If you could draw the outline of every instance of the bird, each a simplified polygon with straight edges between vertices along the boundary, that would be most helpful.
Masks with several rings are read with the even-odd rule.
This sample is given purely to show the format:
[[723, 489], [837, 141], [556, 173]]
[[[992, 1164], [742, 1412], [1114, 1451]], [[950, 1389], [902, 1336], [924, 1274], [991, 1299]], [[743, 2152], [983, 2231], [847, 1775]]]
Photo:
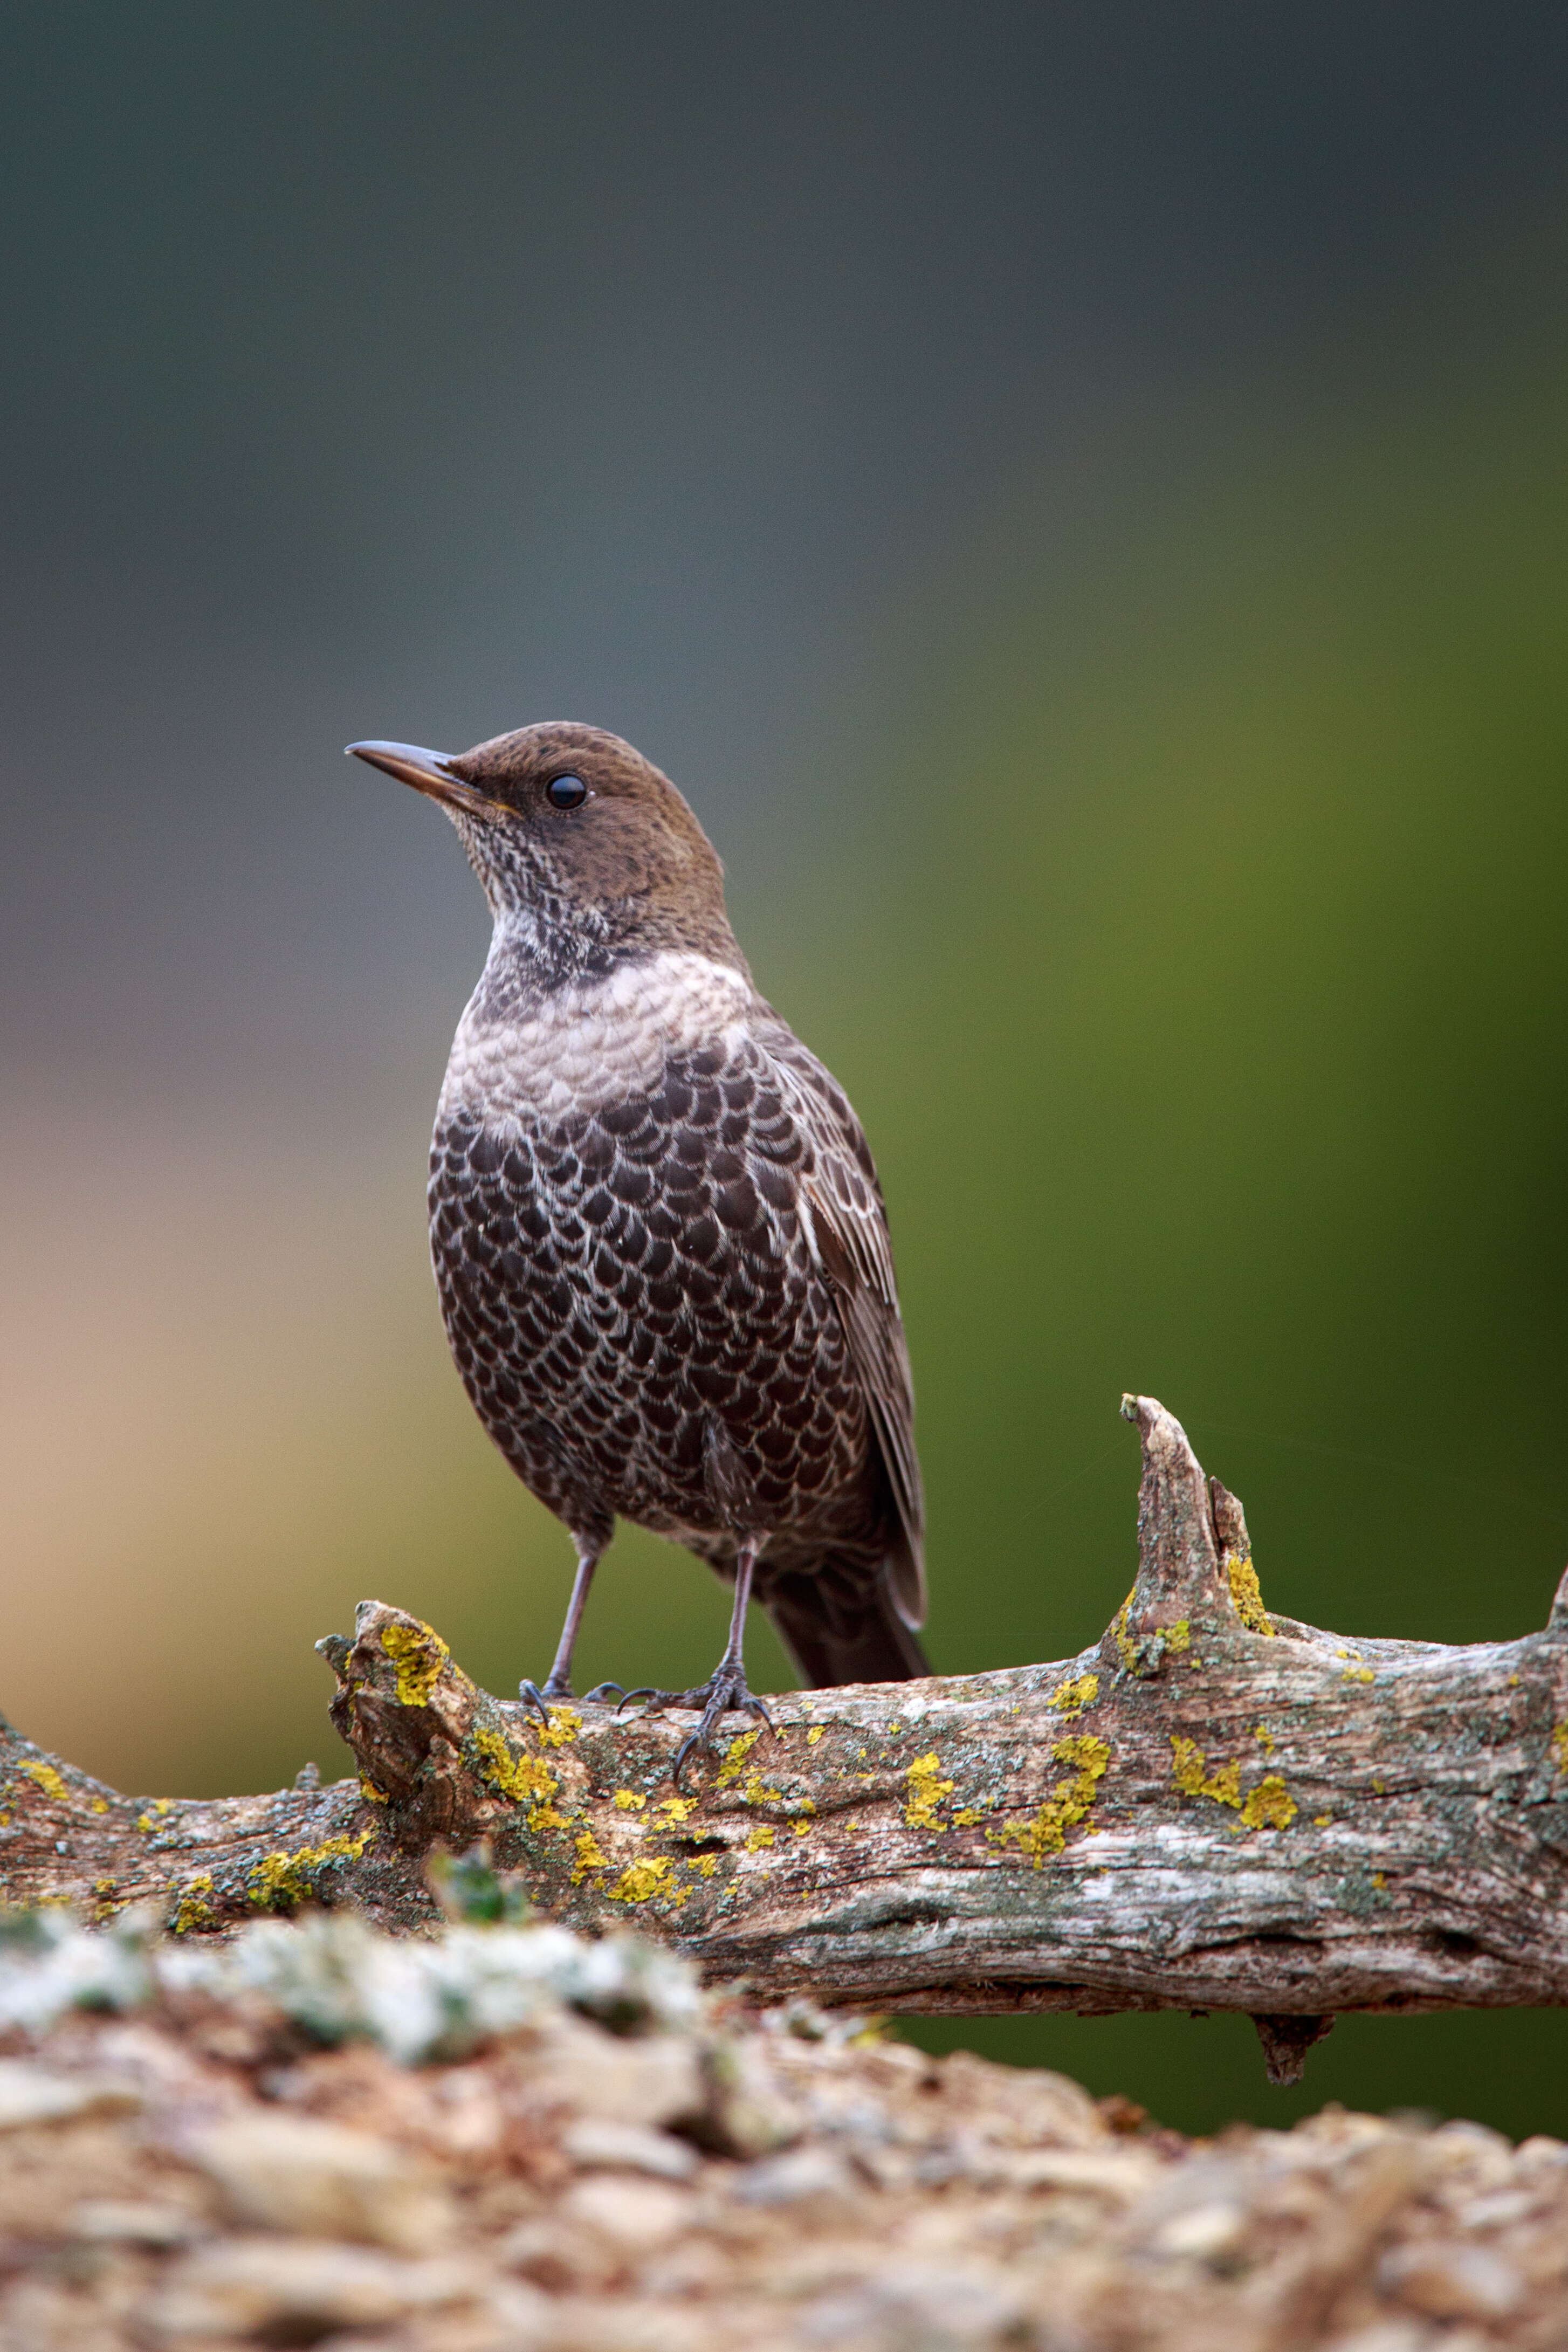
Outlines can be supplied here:
[[432, 1260], [450, 1350], [478, 1417], [514, 1472], [569, 1531], [577, 1561], [565, 1622], [547, 1680], [520, 1689], [539, 1713], [573, 1697], [572, 1658], [592, 1579], [619, 1518], [687, 1546], [734, 1590], [728, 1643], [708, 1680], [683, 1692], [605, 1684], [584, 1696], [700, 1715], [674, 1759], [675, 1781], [731, 1712], [773, 1723], [746, 1680], [742, 1641], [750, 1600], [765, 1609], [806, 1685], [923, 1677], [924, 1513], [910, 1364], [882, 1192], [870, 1150], [845, 1091], [756, 989], [727, 916], [721, 861], [683, 794], [653, 762], [616, 734], [576, 722], [538, 722], [453, 754], [374, 739], [346, 749], [436, 803], [452, 822], [489, 905], [493, 935], [482, 973], [458, 1026], [436, 1113], [427, 1195]]

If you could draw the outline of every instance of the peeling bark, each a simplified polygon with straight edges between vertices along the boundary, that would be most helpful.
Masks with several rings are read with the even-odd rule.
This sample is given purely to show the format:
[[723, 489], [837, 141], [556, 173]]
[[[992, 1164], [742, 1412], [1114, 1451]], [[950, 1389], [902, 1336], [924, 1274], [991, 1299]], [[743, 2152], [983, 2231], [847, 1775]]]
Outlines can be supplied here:
[[5, 1729], [0, 1735], [0, 1886], [12, 1903], [69, 1899], [98, 1914], [152, 1902], [180, 1933], [220, 1932], [261, 1911], [353, 1902], [384, 1925], [417, 1930], [437, 1918], [423, 1867], [430, 1851], [485, 1840], [544, 1911], [588, 1931], [631, 1922], [688, 1952], [710, 1979], [743, 1979], [767, 2000], [807, 1991], [820, 2001], [930, 2013], [1224, 2008], [1254, 2015], [1274, 2078], [1288, 2081], [1337, 2012], [1568, 2002], [1568, 1600], [1561, 1589], [1546, 1630], [1513, 1642], [1465, 1646], [1342, 1639], [1265, 1611], [1237, 1499], [1204, 1475], [1179, 1424], [1151, 1399], [1125, 1401], [1143, 1441], [1137, 1583], [1100, 1643], [1069, 1660], [979, 1675], [787, 1695], [773, 1702], [779, 1738], [744, 1728], [679, 1797], [668, 1774], [689, 1719], [558, 1707], [548, 1728], [472, 1685], [429, 1627], [385, 1603], [362, 1604], [354, 1637], [319, 1643], [338, 1681], [331, 1717], [355, 1756], [357, 1779], [216, 1801], [127, 1800]]

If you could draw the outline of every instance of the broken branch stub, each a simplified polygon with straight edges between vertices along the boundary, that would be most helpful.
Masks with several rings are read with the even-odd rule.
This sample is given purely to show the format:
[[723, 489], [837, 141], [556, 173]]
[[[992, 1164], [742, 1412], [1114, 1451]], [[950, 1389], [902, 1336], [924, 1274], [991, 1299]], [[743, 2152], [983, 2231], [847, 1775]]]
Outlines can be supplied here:
[[0, 1884], [10, 1901], [74, 1900], [100, 1917], [129, 1902], [153, 1902], [181, 1933], [219, 1932], [259, 1910], [356, 1902], [384, 1926], [420, 1929], [436, 1917], [424, 1871], [430, 1851], [484, 1839], [542, 1908], [588, 1931], [630, 1923], [687, 1951], [710, 1979], [745, 1979], [755, 1994], [934, 2013], [1224, 2008], [1254, 2015], [1275, 2077], [1284, 2080], [1338, 2011], [1568, 2002], [1568, 1612], [1523, 1640], [1464, 1647], [1338, 1638], [1266, 1611], [1237, 1498], [1204, 1475], [1178, 1423], [1152, 1399], [1127, 1402], [1142, 1441], [1138, 1580], [1101, 1641], [1068, 1660], [967, 1677], [789, 1694], [773, 1702], [778, 1737], [744, 1725], [679, 1793], [669, 1766], [689, 1722], [583, 1704], [553, 1708], [548, 1724], [476, 1688], [430, 1627], [384, 1602], [362, 1603], [353, 1637], [320, 1644], [338, 1681], [331, 1711], [359, 1770], [336, 1785], [216, 1802], [126, 1800], [8, 1731], [0, 1733]]

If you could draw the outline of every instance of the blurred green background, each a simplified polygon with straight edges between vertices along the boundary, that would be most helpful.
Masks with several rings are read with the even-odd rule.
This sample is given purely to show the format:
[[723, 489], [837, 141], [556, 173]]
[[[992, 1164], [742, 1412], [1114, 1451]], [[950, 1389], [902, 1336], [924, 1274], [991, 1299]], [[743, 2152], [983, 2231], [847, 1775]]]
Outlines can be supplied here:
[[[490, 1453], [447, 1364], [424, 1252], [423, 1151], [447, 1037], [484, 950], [479, 898], [436, 814], [340, 758], [350, 735], [462, 744], [540, 715], [590, 718], [637, 739], [686, 788], [730, 864], [732, 913], [761, 983], [850, 1087], [883, 1167], [912, 1341], [931, 1524], [931, 1657], [944, 1671], [1068, 1655], [1098, 1634], [1131, 1581], [1137, 1463], [1121, 1391], [1160, 1395], [1247, 1506], [1270, 1604], [1346, 1633], [1476, 1640], [1540, 1625], [1568, 1549], [1563, 1193], [1568, 1167], [1568, 21], [1551, 9], [529, 9], [475, 5], [437, 16], [412, 6], [4, 10], [5, 734], [0, 917], [0, 1469], [6, 1525], [0, 1702], [28, 1734], [130, 1790], [223, 1792], [342, 1766], [311, 1644], [371, 1592], [428, 1615], [494, 1689], [546, 1663], [568, 1584], [569, 1546]], [[1347, 2104], [1423, 2108], [1568, 2135], [1568, 2026], [1538, 2013], [1342, 2022], [1297, 2093], [1270, 2092], [1244, 2021], [1005, 2020], [910, 2030], [1076, 2074], [1192, 2129]], [[689, 1679], [721, 1639], [724, 1596], [697, 1563], [632, 1530], [603, 1570], [579, 1657], [584, 1678]], [[759, 1622], [752, 1675], [788, 1680]]]

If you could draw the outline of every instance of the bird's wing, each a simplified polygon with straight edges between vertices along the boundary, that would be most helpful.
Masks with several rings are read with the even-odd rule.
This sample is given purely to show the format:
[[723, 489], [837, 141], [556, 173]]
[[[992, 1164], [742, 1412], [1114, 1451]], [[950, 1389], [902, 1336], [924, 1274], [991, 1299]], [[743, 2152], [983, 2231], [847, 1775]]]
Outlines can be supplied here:
[[814, 1255], [831, 1280], [905, 1536], [904, 1554], [891, 1564], [899, 1612], [912, 1629], [922, 1624], [925, 1613], [923, 1493], [913, 1431], [913, 1388], [884, 1205], [873, 1160], [856, 1116], [842, 1088], [776, 1015], [760, 1036], [795, 1116], [812, 1146], [814, 1164], [802, 1181], [802, 1201]]

